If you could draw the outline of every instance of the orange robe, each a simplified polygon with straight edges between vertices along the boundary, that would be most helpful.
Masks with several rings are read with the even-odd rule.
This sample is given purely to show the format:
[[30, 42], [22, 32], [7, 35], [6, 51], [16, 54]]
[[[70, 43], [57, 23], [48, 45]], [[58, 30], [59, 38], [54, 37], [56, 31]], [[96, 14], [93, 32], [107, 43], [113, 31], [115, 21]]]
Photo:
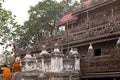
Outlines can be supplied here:
[[21, 67], [20, 63], [14, 63], [13, 66], [13, 72], [17, 72], [21, 71]]
[[4, 68], [3, 72], [3, 76], [5, 80], [11, 80], [11, 77], [10, 68], [6, 67], [7, 68]]

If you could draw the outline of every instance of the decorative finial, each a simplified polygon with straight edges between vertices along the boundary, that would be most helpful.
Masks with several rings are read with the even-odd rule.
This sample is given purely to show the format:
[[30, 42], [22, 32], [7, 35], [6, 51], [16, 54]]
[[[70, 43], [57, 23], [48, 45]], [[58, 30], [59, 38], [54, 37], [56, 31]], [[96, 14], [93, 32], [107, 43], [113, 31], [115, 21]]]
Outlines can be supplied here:
[[70, 48], [72, 49], [68, 52], [71, 54], [73, 54], [73, 48]]
[[72, 55], [73, 54], [78, 54], [78, 50], [79, 49], [75, 48], [74, 47]]
[[42, 45], [42, 46], [43, 51], [46, 47], [45, 45]]
[[117, 41], [117, 47], [120, 48], [120, 36], [119, 39]]
[[92, 43], [91, 42], [88, 49], [90, 49], [88, 50], [93, 49]]
[[58, 47], [58, 43], [55, 43], [54, 53], [55, 52], [60, 52], [59, 48]]
[[58, 47], [58, 43], [55, 43], [55, 47]]
[[47, 46], [43, 45], [42, 48], [42, 50], [40, 54], [38, 55], [49, 55], [49, 52], [44, 48]]

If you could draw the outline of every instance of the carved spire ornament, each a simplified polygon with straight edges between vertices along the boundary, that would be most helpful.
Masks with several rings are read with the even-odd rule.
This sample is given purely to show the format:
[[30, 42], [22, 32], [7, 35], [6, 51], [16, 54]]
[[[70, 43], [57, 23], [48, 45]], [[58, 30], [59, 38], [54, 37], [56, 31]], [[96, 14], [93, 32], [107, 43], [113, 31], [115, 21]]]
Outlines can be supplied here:
[[39, 55], [49, 55], [48, 51], [45, 49], [45, 45], [42, 46], [43, 49]]
[[89, 50], [93, 49], [92, 43], [91, 42], [88, 48]]
[[120, 48], [120, 36], [117, 42], [117, 47]]

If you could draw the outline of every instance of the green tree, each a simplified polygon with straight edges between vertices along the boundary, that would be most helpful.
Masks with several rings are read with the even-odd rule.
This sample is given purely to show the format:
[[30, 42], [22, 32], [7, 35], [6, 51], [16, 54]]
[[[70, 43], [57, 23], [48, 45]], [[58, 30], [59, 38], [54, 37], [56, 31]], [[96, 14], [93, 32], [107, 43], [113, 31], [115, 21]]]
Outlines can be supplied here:
[[24, 23], [25, 33], [21, 34], [21, 36], [19, 40], [17, 42], [19, 43], [19, 47], [25, 47], [33, 43], [34, 43], [34, 41], [38, 38], [39, 34], [39, 32], [43, 31], [47, 34], [50, 35], [52, 35], [53, 31], [57, 30], [56, 29], [55, 25], [57, 20], [58, 22], [63, 15], [63, 11], [66, 7], [68, 12], [70, 9], [71, 11], [71, 7], [72, 9], [76, 4], [77, 6], [77, 2], [71, 2], [71, 0], [64, 0], [60, 2], [58, 2], [54, 0], [44, 0], [40, 2], [34, 6], [32, 6], [28, 12], [29, 14], [29, 20]]
[[0, 46], [3, 46], [4, 48], [3, 47], [5, 55], [8, 54], [8, 51], [7, 51], [9, 47], [12, 47], [11, 44], [13, 41], [13, 39], [15, 39], [19, 37], [19, 33], [20, 34], [22, 29], [21, 29], [20, 25], [17, 24], [17, 22], [15, 22], [15, 16], [12, 15], [12, 12], [7, 10], [2, 7], [2, 5], [3, 1], [1, 0], [0, 1]]

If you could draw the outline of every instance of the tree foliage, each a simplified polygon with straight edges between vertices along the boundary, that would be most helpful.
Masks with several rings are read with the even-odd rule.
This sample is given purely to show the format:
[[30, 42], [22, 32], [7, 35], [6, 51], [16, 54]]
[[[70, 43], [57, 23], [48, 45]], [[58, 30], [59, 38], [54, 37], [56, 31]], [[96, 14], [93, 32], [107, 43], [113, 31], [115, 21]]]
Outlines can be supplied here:
[[0, 46], [1, 46], [5, 47], [3, 48], [7, 56], [8, 54], [7, 48], [10, 47], [11, 47], [11, 42], [12, 44], [13, 39], [17, 38], [21, 32], [20, 29], [20, 25], [17, 24], [17, 22], [15, 22], [15, 16], [12, 15], [12, 12], [7, 10], [2, 7], [2, 5], [3, 1], [1, 0], [0, 1]]
[[67, 11], [71, 10], [74, 6], [78, 4], [78, 2], [73, 2], [70, 0], [64, 0], [60, 2], [58, 2], [54, 0], [44, 0], [40, 2], [34, 6], [32, 6], [28, 12], [29, 14], [29, 20], [24, 23], [25, 33], [21, 34], [21, 36], [19, 40], [18, 39], [19, 47], [25, 47], [29, 45], [35, 41], [39, 35], [39, 32], [44, 31], [46, 34], [51, 35], [52, 35], [52, 34], [56, 29], [55, 27], [56, 21], [60, 20], [60, 19], [63, 15], [64, 8], [65, 9], [67, 9]]

